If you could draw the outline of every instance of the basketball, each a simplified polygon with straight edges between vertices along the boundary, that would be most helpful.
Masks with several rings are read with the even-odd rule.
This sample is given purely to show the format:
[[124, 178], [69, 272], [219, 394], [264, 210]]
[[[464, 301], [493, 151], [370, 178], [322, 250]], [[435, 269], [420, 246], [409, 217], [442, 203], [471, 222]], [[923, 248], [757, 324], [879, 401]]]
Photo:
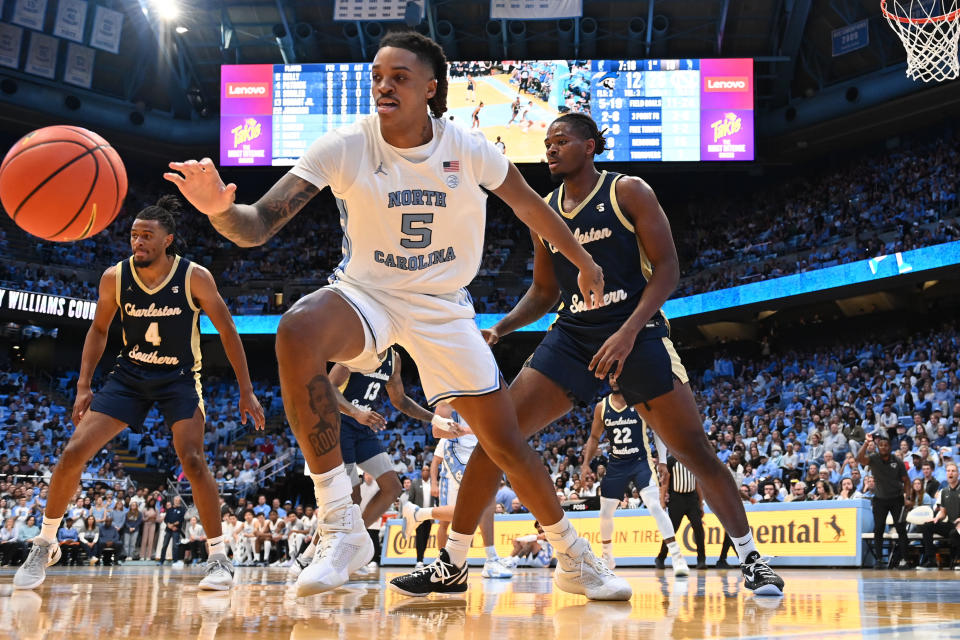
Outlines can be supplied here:
[[127, 191], [127, 178], [125, 168], [116, 151], [99, 135], [81, 127], [58, 125], [38, 129], [21, 138], [8, 152], [0, 167], [0, 199], [6, 212], [21, 229], [42, 239], [60, 242], [72, 242], [96, 235], [111, 223], [119, 211]]

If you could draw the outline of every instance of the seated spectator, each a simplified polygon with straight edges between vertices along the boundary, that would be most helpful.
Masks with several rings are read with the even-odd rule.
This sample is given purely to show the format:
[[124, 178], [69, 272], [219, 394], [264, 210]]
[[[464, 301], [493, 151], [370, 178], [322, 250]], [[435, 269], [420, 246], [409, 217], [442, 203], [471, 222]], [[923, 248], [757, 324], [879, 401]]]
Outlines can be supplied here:
[[806, 485], [803, 481], [796, 480], [791, 483], [789, 495], [785, 498], [784, 502], [801, 502], [807, 500]]
[[80, 557], [81, 545], [78, 532], [74, 525], [74, 518], [67, 517], [57, 533], [57, 538], [61, 551], [63, 557], [63, 561], [66, 566], [76, 566], [80, 565]]
[[856, 487], [852, 478], [848, 477], [841, 479], [840, 486], [840, 490], [834, 498], [840, 500], [861, 498], [862, 494], [856, 490]]
[[921, 526], [924, 548], [923, 568], [936, 568], [937, 564], [933, 542], [933, 535], [937, 534], [948, 539], [951, 550], [951, 559], [955, 568], [960, 566], [960, 505], [960, 477], [956, 463], [950, 462], [946, 464], [947, 486], [939, 491], [936, 499], [934, 520]]
[[99, 561], [99, 547], [100, 527], [96, 522], [95, 516], [91, 514], [86, 519], [82, 528], [79, 532], [79, 537], [81, 544], [81, 549], [86, 553], [90, 565], [96, 565]]
[[0, 532], [0, 563], [7, 565], [19, 564], [23, 558], [23, 547], [19, 544], [18, 531], [16, 524], [16, 520], [12, 517], [8, 517], [4, 520], [4, 524]]
[[97, 556], [105, 566], [115, 563], [119, 563], [119, 554], [122, 553], [122, 543], [119, 530], [114, 526], [112, 517], [108, 515], [100, 528], [98, 541], [99, 545]]
[[759, 503], [776, 503], [780, 501], [775, 484], [773, 482], [769, 482], [763, 485], [763, 497], [759, 501]]

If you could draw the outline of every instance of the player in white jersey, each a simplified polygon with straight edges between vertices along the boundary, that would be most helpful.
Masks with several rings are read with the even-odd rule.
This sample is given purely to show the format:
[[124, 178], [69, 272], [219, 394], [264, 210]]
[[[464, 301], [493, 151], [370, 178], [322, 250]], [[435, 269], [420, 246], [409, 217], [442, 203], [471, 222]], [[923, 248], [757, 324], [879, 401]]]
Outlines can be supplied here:
[[[409, 500], [409, 496], [405, 493], [400, 496], [401, 514], [405, 521], [405, 533], [406, 538], [414, 537], [418, 524], [432, 519], [439, 521], [436, 536], [438, 548], [444, 548], [449, 524], [452, 520], [464, 469], [478, 442], [469, 425], [456, 414], [448, 402], [440, 402], [435, 409], [438, 416], [453, 420], [460, 432], [453, 433], [435, 425], [432, 432], [438, 441], [431, 464], [431, 485], [439, 487], [439, 507], [420, 507]], [[486, 558], [481, 575], [486, 578], [511, 578], [513, 574], [511, 565], [499, 557], [495, 548], [494, 525], [494, 500], [488, 507], [482, 514], [479, 525], [485, 549]]]
[[[298, 594], [305, 595], [334, 589], [372, 558], [373, 548], [351, 496], [351, 483], [344, 470], [339, 444], [340, 418], [326, 363], [339, 361], [353, 370], [370, 371], [379, 365], [378, 355], [395, 343], [403, 346], [415, 361], [430, 404], [447, 398], [472, 426], [490, 459], [506, 472], [521, 499], [543, 525], [559, 555], [567, 554], [572, 565], [587, 567], [578, 574], [591, 598], [629, 598], [629, 585], [609, 572], [599, 572], [589, 544], [578, 536], [558, 504], [549, 475], [519, 431], [515, 410], [489, 347], [474, 322], [474, 309], [465, 287], [476, 275], [484, 248], [486, 187], [505, 201], [522, 221], [576, 265], [579, 285], [588, 309], [603, 304], [603, 273], [556, 212], [533, 191], [512, 164], [480, 134], [471, 134], [446, 120], [447, 64], [441, 48], [427, 37], [412, 31], [386, 34], [370, 69], [376, 113], [318, 139], [291, 170], [252, 206], [235, 204], [236, 184], [225, 185], [211, 160], [170, 163], [171, 172], [164, 174], [222, 235], [244, 247], [264, 244], [326, 185], [337, 198], [344, 235], [343, 259], [327, 287], [301, 298], [280, 320], [275, 343], [286, 415], [310, 468], [321, 519], [320, 540], [313, 563], [298, 576]], [[465, 591], [466, 555], [473, 534], [459, 532], [455, 521], [446, 547], [440, 554], [438, 569], [450, 591]]]

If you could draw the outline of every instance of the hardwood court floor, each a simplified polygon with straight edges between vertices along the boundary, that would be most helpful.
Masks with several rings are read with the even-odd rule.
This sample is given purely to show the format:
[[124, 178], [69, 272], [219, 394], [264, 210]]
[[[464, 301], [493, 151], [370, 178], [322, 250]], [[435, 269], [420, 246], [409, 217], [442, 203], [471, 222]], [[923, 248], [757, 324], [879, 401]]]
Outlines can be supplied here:
[[223, 639], [244, 638], [298, 640], [418, 640], [425, 638], [484, 640], [581, 640], [721, 638], [733, 637], [830, 639], [866, 636], [933, 639], [960, 638], [960, 572], [900, 572], [845, 570], [782, 570], [788, 586], [784, 598], [757, 598], [742, 589], [739, 571], [694, 572], [687, 581], [648, 569], [625, 569], [618, 572], [632, 583], [634, 595], [630, 603], [598, 603], [554, 591], [549, 570], [521, 568], [512, 580], [485, 580], [472, 570], [469, 591], [461, 597], [410, 599], [385, 589], [385, 581], [400, 572], [384, 568], [376, 579], [352, 582], [333, 593], [301, 599], [296, 598], [281, 569], [239, 569], [237, 586], [229, 593], [198, 592], [197, 586], [199, 570], [176, 571], [146, 565], [109, 568], [53, 568], [46, 583], [36, 591], [10, 591], [11, 569], [0, 569], [0, 638], [35, 640], [56, 638]]

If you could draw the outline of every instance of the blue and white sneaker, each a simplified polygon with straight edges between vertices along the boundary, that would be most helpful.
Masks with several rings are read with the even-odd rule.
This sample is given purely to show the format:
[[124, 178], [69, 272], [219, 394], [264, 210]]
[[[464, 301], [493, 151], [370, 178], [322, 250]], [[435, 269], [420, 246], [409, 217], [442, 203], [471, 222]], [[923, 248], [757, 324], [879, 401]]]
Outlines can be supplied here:
[[489, 559], [485, 561], [481, 574], [482, 578], [505, 579], [510, 579], [513, 575], [513, 571], [504, 563], [502, 558], [492, 559], [494, 560]]

